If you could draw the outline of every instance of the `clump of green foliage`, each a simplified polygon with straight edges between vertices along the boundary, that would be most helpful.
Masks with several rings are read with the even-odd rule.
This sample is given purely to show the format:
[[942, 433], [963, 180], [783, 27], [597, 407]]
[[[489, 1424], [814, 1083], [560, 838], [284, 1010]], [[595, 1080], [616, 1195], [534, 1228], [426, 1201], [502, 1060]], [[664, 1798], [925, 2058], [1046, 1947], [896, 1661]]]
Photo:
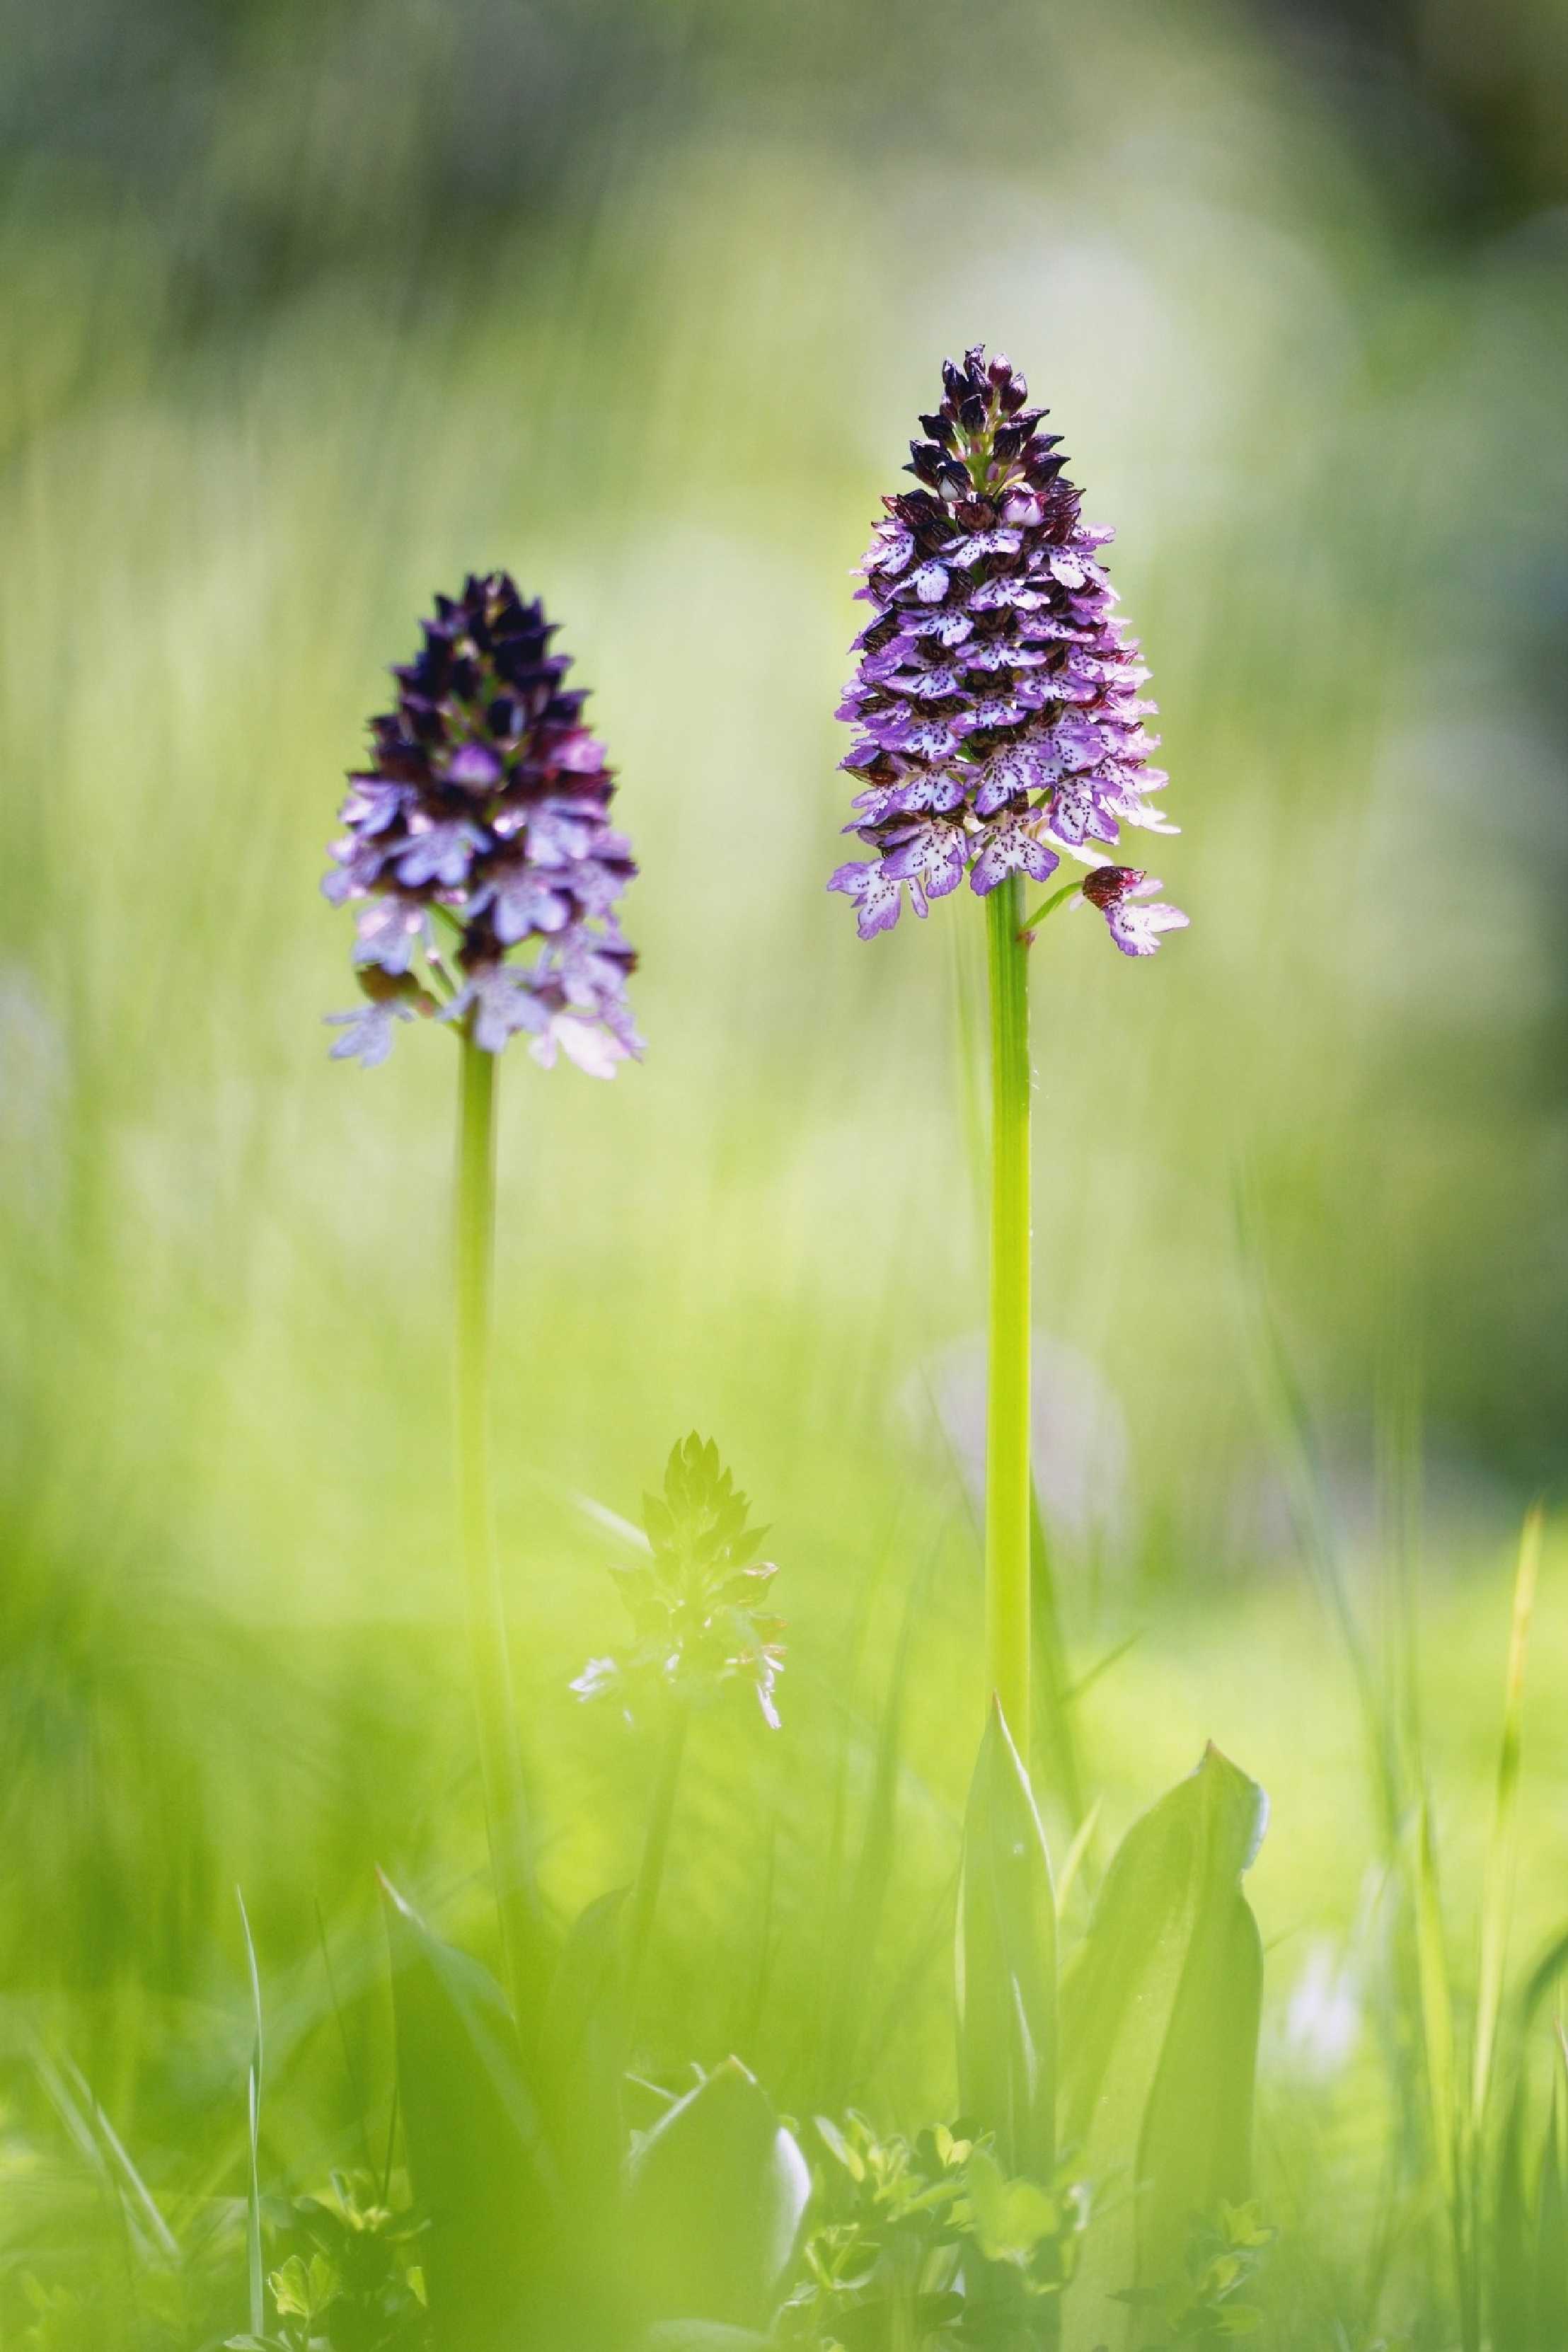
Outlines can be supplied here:
[[[956, 1937], [953, 2074], [964, 2104], [952, 2121], [921, 2126], [847, 2102], [793, 2122], [740, 2057], [669, 2064], [665, 2024], [639, 2016], [635, 1990], [657, 1924], [645, 1846], [630, 1885], [598, 1896], [550, 1940], [541, 2012], [520, 2016], [497, 1978], [388, 1885], [384, 1901], [395, 2033], [384, 2163], [334, 2167], [319, 2186], [284, 2192], [267, 2178], [265, 2017], [254, 2023], [252, 2189], [161, 2198], [136, 2166], [77, 2068], [35, 2051], [35, 2079], [75, 2140], [94, 2186], [90, 2201], [46, 2203], [51, 2231], [6, 2253], [0, 2281], [7, 2338], [33, 2352], [500, 2352], [522, 2339], [587, 2352], [722, 2352], [769, 2345], [824, 2352], [1164, 2352], [1245, 2337], [1307, 2346], [1301, 2245], [1258, 2201], [1251, 2141], [1262, 1957], [1242, 1883], [1263, 1831], [1262, 1793], [1215, 1749], [1130, 1829], [1076, 1910], [1058, 1890], [1028, 1776], [993, 1708], [971, 1782], [950, 1925]], [[1568, 2049], [1556, 2011], [1568, 1938], [1551, 1948], [1511, 2000], [1502, 1969], [1524, 1653], [1539, 1553], [1533, 1522], [1521, 1553], [1475, 2013], [1452, 1989], [1430, 1819], [1411, 1822], [1392, 1984], [1409, 1984], [1418, 2040], [1394, 2047], [1422, 2095], [1410, 2179], [1442, 2254], [1428, 2295], [1475, 2352], [1542, 2352], [1568, 2319]], [[710, 1442], [679, 1444], [647, 1510], [647, 1553], [616, 1576], [641, 1628], [657, 1596], [668, 1643], [696, 1633], [682, 1672], [648, 1671], [668, 1726], [752, 1675], [727, 1669], [760, 1633], [750, 1607], [760, 1536]], [[647, 1796], [661, 1865], [680, 1786], [679, 1743]], [[15, 2137], [6, 2157], [14, 2184], [34, 2161]], [[727, 1740], [744, 1718], [714, 1717]]]

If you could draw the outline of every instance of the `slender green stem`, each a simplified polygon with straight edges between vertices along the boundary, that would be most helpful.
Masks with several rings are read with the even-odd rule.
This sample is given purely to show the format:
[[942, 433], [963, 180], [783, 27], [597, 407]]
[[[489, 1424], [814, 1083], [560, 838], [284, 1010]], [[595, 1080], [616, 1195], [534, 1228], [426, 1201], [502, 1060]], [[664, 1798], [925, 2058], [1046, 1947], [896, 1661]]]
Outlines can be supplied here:
[[1021, 889], [1015, 875], [986, 897], [992, 1076], [990, 1256], [985, 1517], [986, 1664], [988, 1689], [996, 1696], [1020, 1758], [1030, 1754], [1030, 1067], [1028, 1036], [1027, 950], [1021, 935]]
[[539, 1911], [493, 1518], [490, 1470], [493, 1246], [495, 1213], [495, 1055], [482, 1052], [466, 1034], [462, 1038], [455, 1244], [456, 1307], [456, 1421], [458, 1482], [469, 1647], [489, 1841], [508, 1977], [521, 2028], [536, 2013], [540, 1941]]
[[684, 1700], [675, 1698], [665, 1727], [640, 1862], [629, 1901], [626, 1931], [626, 2000], [630, 2011], [642, 1969], [665, 1867], [688, 1727], [689, 1711]]
[[1076, 877], [1058, 889], [1024, 918], [1019, 927], [1027, 943], [1047, 918], [1068, 901], [1081, 894], [1082, 879]]

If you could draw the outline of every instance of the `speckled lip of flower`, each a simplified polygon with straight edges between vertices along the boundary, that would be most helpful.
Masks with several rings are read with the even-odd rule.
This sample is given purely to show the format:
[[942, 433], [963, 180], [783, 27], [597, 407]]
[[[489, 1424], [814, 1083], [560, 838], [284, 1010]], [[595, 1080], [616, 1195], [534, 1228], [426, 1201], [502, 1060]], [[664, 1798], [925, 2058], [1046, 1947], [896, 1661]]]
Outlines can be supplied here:
[[355, 961], [364, 1005], [327, 1018], [343, 1029], [331, 1053], [374, 1066], [390, 1051], [395, 1023], [419, 1012], [465, 1024], [476, 1045], [494, 1055], [518, 1034], [547, 1067], [563, 1053], [589, 1075], [610, 1077], [619, 1062], [642, 1051], [625, 993], [637, 958], [620, 931], [616, 905], [636, 871], [627, 839], [608, 822], [614, 785], [603, 746], [582, 720], [585, 694], [564, 685], [571, 657], [550, 649], [555, 632], [537, 599], [525, 604], [508, 573], [469, 576], [459, 598], [438, 597], [416, 658], [395, 668], [396, 707], [371, 720], [372, 762], [352, 777], [322, 891], [333, 904], [357, 904]]
[[[843, 766], [858, 780], [851, 832], [876, 854], [839, 866], [826, 887], [852, 898], [862, 938], [894, 927], [907, 893], [918, 917], [964, 880], [983, 897], [1014, 872], [1043, 884], [1068, 853], [1098, 869], [1123, 824], [1174, 833], [1151, 798], [1168, 780], [1148, 759], [1159, 741], [1142, 724], [1155, 706], [1138, 693], [1148, 675], [1098, 554], [1113, 534], [1080, 520], [1079, 490], [1065, 478], [1058, 436], [1037, 430], [1046, 410], [1027, 405], [1027, 385], [1006, 358], [977, 345], [943, 366], [943, 399], [910, 451], [917, 488], [888, 498], [856, 592], [874, 611], [856, 642], [859, 663], [837, 715], [857, 730]], [[1147, 954], [1174, 909], [1123, 909], [1123, 930], [1149, 944], [1133, 946], [1110, 924], [1126, 953]]]

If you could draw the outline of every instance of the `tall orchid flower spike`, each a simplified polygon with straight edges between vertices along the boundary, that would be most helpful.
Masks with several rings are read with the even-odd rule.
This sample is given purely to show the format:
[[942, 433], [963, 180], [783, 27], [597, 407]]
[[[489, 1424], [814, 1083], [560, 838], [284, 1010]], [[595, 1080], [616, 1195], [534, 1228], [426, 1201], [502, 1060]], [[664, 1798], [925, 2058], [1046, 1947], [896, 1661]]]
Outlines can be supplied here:
[[[973, 891], [985, 897], [1017, 875], [1042, 886], [1058, 871], [1063, 851], [1098, 866], [1125, 825], [1174, 833], [1152, 799], [1168, 780], [1148, 759], [1159, 743], [1142, 723], [1156, 707], [1138, 691], [1148, 676], [1099, 555], [1113, 533], [1085, 522], [1055, 436], [1037, 429], [1047, 411], [1027, 405], [1026, 382], [1005, 357], [977, 346], [943, 367], [943, 398], [910, 450], [917, 488], [889, 497], [861, 570], [872, 614], [855, 644], [860, 660], [837, 714], [857, 730], [843, 766], [858, 779], [853, 832], [875, 856], [840, 866], [827, 887], [852, 898], [863, 938], [896, 925], [906, 893], [918, 917], [968, 877]], [[1140, 923], [1137, 936], [1173, 926]]]
[[641, 1051], [625, 994], [635, 959], [619, 929], [616, 905], [635, 871], [628, 841], [608, 821], [614, 786], [602, 745], [582, 721], [585, 694], [564, 686], [571, 658], [550, 649], [555, 632], [537, 599], [525, 604], [509, 574], [470, 576], [458, 598], [439, 597], [416, 660], [395, 668], [396, 708], [371, 720], [372, 761], [352, 777], [323, 892], [332, 903], [357, 905], [355, 959], [363, 1005], [327, 1018], [343, 1029], [331, 1054], [372, 1066], [387, 1057], [397, 1021], [420, 1011], [458, 1024], [479, 1050], [496, 1055], [514, 1034], [527, 1034], [534, 1058], [550, 1067], [562, 1053], [591, 1076], [611, 1077], [618, 1062]]
[[[907, 898], [918, 917], [967, 882], [987, 907], [992, 1087], [989, 1332], [985, 1521], [987, 1679], [1020, 1759], [1030, 1758], [1030, 1091], [1027, 956], [1041, 923], [1058, 908], [1082, 898], [1100, 909], [1120, 950], [1142, 958], [1188, 919], [1174, 906], [1145, 903], [1160, 884], [1110, 858], [1125, 826], [1173, 834], [1155, 800], [1168, 778], [1149, 761], [1159, 741], [1144, 726], [1155, 706], [1140, 693], [1148, 675], [1100, 557], [1113, 534], [1085, 521], [1058, 444], [1012, 362], [976, 345], [943, 366], [943, 396], [910, 448], [915, 488], [889, 497], [860, 572], [870, 615], [856, 642], [858, 666], [837, 714], [856, 730], [843, 765], [857, 780], [850, 832], [872, 855], [838, 866], [826, 887], [850, 898], [863, 939], [894, 928]], [[1053, 888], [1026, 918], [1024, 883]], [[1088, 870], [1061, 882], [1064, 856]]]
[[627, 840], [608, 820], [614, 788], [603, 745], [583, 722], [584, 692], [566, 687], [569, 658], [550, 646], [556, 629], [502, 571], [468, 578], [458, 598], [438, 597], [416, 658], [395, 668], [395, 707], [372, 719], [370, 762], [352, 776], [324, 895], [357, 908], [355, 958], [363, 1004], [328, 1019], [343, 1030], [331, 1054], [372, 1066], [386, 1059], [397, 1023], [425, 1013], [453, 1025], [460, 1044], [456, 1192], [454, 1402], [459, 1522], [477, 1728], [492, 1866], [509, 1977], [519, 2020], [536, 2015], [546, 1985], [548, 1940], [535, 1877], [492, 1503], [490, 1467], [497, 1073], [503, 1047], [521, 1034], [546, 1068], [563, 1055], [590, 1075], [605, 1078], [641, 1048], [625, 995], [635, 957], [618, 928], [617, 901], [636, 871]]

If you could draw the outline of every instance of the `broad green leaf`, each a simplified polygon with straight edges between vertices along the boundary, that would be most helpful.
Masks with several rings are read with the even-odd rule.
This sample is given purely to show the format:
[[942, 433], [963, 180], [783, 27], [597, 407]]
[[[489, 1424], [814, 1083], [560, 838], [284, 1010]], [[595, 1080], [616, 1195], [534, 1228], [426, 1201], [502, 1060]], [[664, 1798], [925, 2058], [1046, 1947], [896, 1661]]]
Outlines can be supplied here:
[[620, 2298], [624, 2284], [623, 2211], [624, 2175], [628, 2136], [624, 2109], [625, 2068], [628, 2038], [621, 1915], [625, 1891], [618, 1890], [588, 1905], [566, 1937], [547, 2002], [534, 2065], [545, 2129], [560, 2189], [558, 2267], [567, 2284], [573, 2343], [594, 2347], [626, 2340]]
[[965, 2116], [994, 2137], [1004, 2171], [1047, 2182], [1054, 2177], [1057, 2046], [1056, 1908], [1045, 1840], [1027, 1780], [999, 1709], [994, 1701], [980, 1749], [966, 1808], [958, 1917], [956, 1971], [960, 2100]]
[[766, 2329], [796, 2243], [809, 2193], [809, 2174], [802, 2153], [754, 2078], [732, 2057], [668, 2110], [637, 2147], [628, 2170], [626, 2243], [634, 2287], [646, 2322], [709, 2321], [741, 2328]]
[[537, 2073], [549, 2137], [563, 2177], [574, 2199], [614, 2210], [627, 2145], [623, 2095], [628, 2030], [626, 2011], [621, 1921], [625, 1890], [617, 1890], [587, 1906], [566, 1938], [554, 1975], [539, 2037]]
[[1058, 2200], [1031, 2179], [1008, 2179], [987, 2148], [978, 2147], [972, 2153], [965, 2169], [964, 2183], [976, 2241], [986, 2260], [1026, 2269], [1043, 2242], [1059, 2232], [1062, 2214]]
[[279, 2316], [297, 2316], [309, 2324], [326, 2312], [341, 2293], [341, 2280], [332, 2263], [320, 2252], [311, 2254], [308, 2262], [299, 2254], [292, 2255], [269, 2277], [268, 2284]]
[[1239, 2337], [1255, 2335], [1263, 2326], [1264, 2313], [1257, 2306], [1237, 2305], [1224, 2307], [1213, 2315], [1214, 2329], [1222, 2336]]
[[538, 2109], [526, 2085], [510, 2011], [498, 1984], [475, 1960], [436, 1938], [416, 1911], [384, 1880], [392, 1963], [399, 2098], [415, 2193], [429, 2224], [420, 2245], [435, 2341], [440, 2352], [513, 2352], [525, 2319], [552, 2301], [553, 2185]]
[[1195, 1771], [1132, 1826], [1113, 1859], [1095, 1906], [1086, 1940], [1063, 1982], [1061, 2134], [1074, 2170], [1090, 2181], [1100, 2208], [1085, 2238], [1079, 2276], [1067, 2301], [1064, 2341], [1071, 2352], [1102, 2345], [1110, 2352], [1129, 2352], [1138, 2340], [1135, 2306], [1112, 2300], [1121, 2294], [1159, 2294], [1181, 2281], [1193, 2218], [1248, 2195], [1252, 2106], [1261, 1989], [1261, 1942], [1239, 1883], [1259, 1843], [1268, 1812], [1263, 1792], [1211, 1746]]

